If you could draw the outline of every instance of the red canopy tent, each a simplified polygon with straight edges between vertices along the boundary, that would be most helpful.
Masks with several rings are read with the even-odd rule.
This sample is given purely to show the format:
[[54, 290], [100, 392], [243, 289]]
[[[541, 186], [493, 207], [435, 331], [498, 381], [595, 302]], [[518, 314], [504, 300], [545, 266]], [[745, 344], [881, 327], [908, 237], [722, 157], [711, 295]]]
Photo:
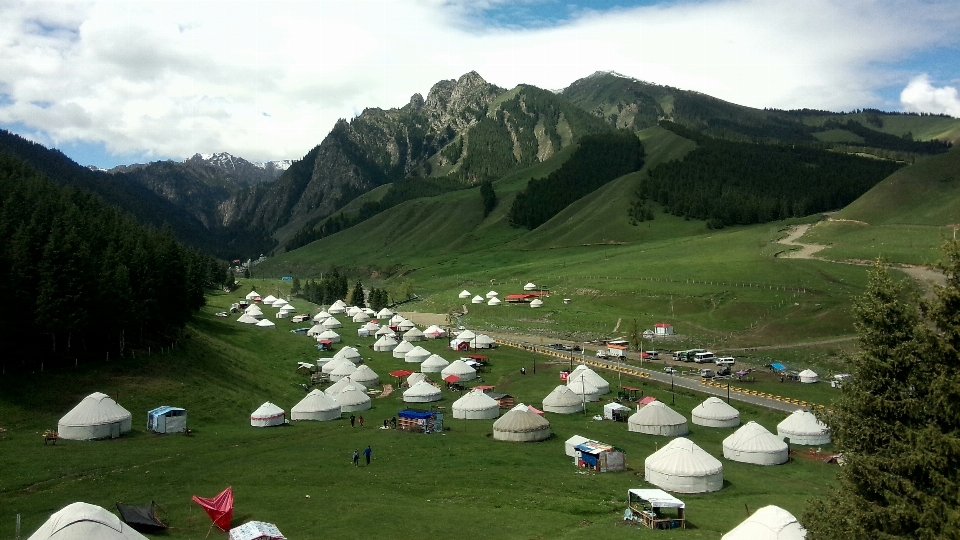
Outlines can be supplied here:
[[405, 377], [410, 375], [415, 372], [409, 370], [405, 370], [401, 369], [402, 370], [398, 370], [390, 372], [389, 374], [394, 377]]
[[460, 377], [456, 375], [451, 374], [443, 378], [444, 381], [450, 383], [455, 383], [460, 381]]
[[215, 525], [224, 531], [229, 531], [232, 517], [234, 499], [232, 489], [232, 485], [211, 499], [193, 495], [192, 500], [201, 506], [211, 519]]

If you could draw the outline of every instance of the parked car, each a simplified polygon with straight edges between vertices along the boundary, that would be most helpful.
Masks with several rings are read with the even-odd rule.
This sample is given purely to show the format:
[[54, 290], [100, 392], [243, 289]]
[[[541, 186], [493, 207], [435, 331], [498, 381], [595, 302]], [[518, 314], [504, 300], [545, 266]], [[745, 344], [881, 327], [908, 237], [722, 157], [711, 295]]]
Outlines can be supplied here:
[[700, 369], [699, 372], [700, 377], [705, 378], [712, 378], [715, 376], [715, 372], [711, 369]]
[[717, 376], [727, 376], [731, 374], [731, 368], [728, 366], [724, 366], [717, 370]]
[[714, 359], [714, 363], [719, 366], [731, 366], [735, 364], [735, 357], [718, 357]]
[[671, 366], [667, 366], [662, 370], [666, 373], [680, 374], [679, 373], [681, 372], [676, 368]]
[[310, 318], [310, 316], [305, 314], [301, 314], [291, 318], [291, 323], [300, 323], [308, 321]]

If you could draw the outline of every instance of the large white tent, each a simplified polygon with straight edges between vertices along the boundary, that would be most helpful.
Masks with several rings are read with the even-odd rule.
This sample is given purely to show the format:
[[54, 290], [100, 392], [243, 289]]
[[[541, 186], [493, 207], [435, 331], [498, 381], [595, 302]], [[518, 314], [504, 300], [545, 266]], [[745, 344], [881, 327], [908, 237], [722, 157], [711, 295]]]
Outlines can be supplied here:
[[770, 505], [761, 508], [730, 531], [722, 536], [720, 540], [804, 540], [806, 536], [806, 531], [799, 523], [796, 517], [789, 512], [777, 506]]
[[499, 293], [493, 290], [492, 290], [485, 294], [485, 296], [489, 299], [495, 297], [496, 297], [500, 294]]
[[262, 299], [262, 303], [269, 305], [271, 305], [278, 299], [272, 295], [268, 295], [267, 297], [263, 298]]
[[474, 340], [474, 348], [479, 349], [487, 349], [494, 348], [495, 344], [495, 340], [489, 336], [485, 334], [478, 334]]
[[358, 307], [354, 306], [348, 306], [346, 309], [345, 314], [350, 317], [354, 317], [357, 313], [362, 313], [362, 309]]
[[439, 373], [443, 369], [449, 365], [449, 362], [436, 354], [433, 354], [421, 363], [421, 371], [425, 373]]
[[389, 309], [385, 307], [380, 310], [376, 315], [377, 318], [387, 320], [395, 314]]
[[246, 324], [255, 324], [259, 321], [257, 318], [248, 314], [244, 313], [237, 320], [238, 322]]
[[368, 388], [375, 386], [379, 384], [379, 375], [375, 372], [368, 365], [364, 364], [357, 367], [353, 373], [349, 376], [352, 381], [359, 383]]
[[393, 329], [386, 325], [382, 325], [375, 333], [376, 336], [385, 336], [396, 337], [396, 334]]
[[543, 302], [540, 298], [536, 298], [530, 302], [529, 306], [532, 308], [539, 308], [543, 306]]
[[754, 421], [750, 421], [722, 441], [723, 455], [726, 459], [739, 462], [763, 465], [775, 465], [784, 463], [788, 461], [788, 445], [782, 440]]
[[252, 317], [259, 319], [263, 317], [263, 313], [259, 306], [255, 305], [249, 305], [244, 311], [244, 313]]
[[352, 375], [356, 369], [356, 365], [352, 362], [344, 359], [334, 370], [329, 373], [331, 382], [336, 382], [345, 377], [348, 377]]
[[320, 323], [324, 328], [329, 329], [341, 328], [342, 324], [339, 320], [332, 316], [325, 319]]
[[315, 337], [326, 330], [321, 324], [316, 324], [307, 331], [306, 335], [310, 337]]
[[683, 493], [699, 493], [717, 491], [723, 487], [723, 467], [721, 462], [687, 438], [680, 437], [670, 441], [659, 450], [647, 457], [644, 464], [646, 481], [667, 491]]
[[302, 420], [330, 421], [341, 417], [341, 407], [337, 402], [318, 389], [315, 389], [310, 392], [299, 402], [291, 408], [291, 420], [295, 421]]
[[472, 390], [459, 399], [454, 402], [452, 406], [454, 418], [461, 419], [491, 419], [499, 417], [499, 403], [481, 390]]
[[542, 405], [544, 411], [565, 414], [577, 413], [583, 411], [584, 407], [584, 401], [583, 396], [577, 394], [566, 385], [558, 385], [554, 390], [543, 399]]
[[493, 424], [493, 437], [497, 440], [523, 442], [541, 441], [549, 438], [551, 433], [550, 423], [543, 417], [531, 411], [511, 410], [506, 413]]
[[570, 390], [579, 396], [582, 396], [583, 401], [592, 402], [599, 401], [599, 392], [596, 387], [591, 384], [584, 378], [579, 378], [573, 381], [568, 378], [567, 385]]
[[502, 302], [499, 298], [495, 297], [491, 297], [487, 302], [487, 306], [497, 306], [502, 304]]
[[436, 339], [442, 337], [446, 335], [446, 333], [443, 329], [436, 325], [432, 325], [424, 330], [424, 334], [427, 339]]
[[427, 359], [431, 354], [430, 352], [420, 346], [416, 346], [411, 350], [404, 355], [405, 361], [409, 363], [421, 363]]
[[341, 407], [342, 412], [353, 412], [367, 410], [371, 408], [371, 399], [365, 392], [362, 386], [354, 383], [344, 387], [334, 398]]
[[327, 311], [332, 314], [345, 312], [347, 307], [346, 303], [342, 300], [336, 300], [330, 307]]
[[464, 290], [460, 292], [458, 296], [461, 299], [471, 298], [471, 294], [468, 290]]
[[122, 521], [116, 516], [102, 507], [82, 502], [74, 502], [51, 515], [27, 540], [147, 540], [147, 538]]
[[251, 426], [256, 427], [267, 427], [280, 425], [284, 423], [285, 411], [271, 402], [266, 402], [250, 415]]
[[313, 318], [314, 321], [319, 322], [328, 318], [331, 317], [331, 314], [325, 311], [320, 311], [320, 312], [316, 314]]
[[567, 384], [582, 379], [597, 389], [598, 395], [604, 395], [610, 392], [608, 380], [607, 381], [590, 368], [581, 364], [576, 367], [567, 377]]
[[262, 328], [273, 329], [276, 327], [275, 323], [267, 319], [263, 319], [259, 321], [258, 321], [255, 326]]
[[244, 297], [248, 300], [253, 300], [261, 295], [254, 290], [250, 292]]
[[455, 336], [455, 339], [463, 341], [467, 341], [472, 342], [476, 338], [476, 334], [472, 331], [468, 330], [463, 330]]
[[360, 383], [352, 381], [350, 377], [344, 377], [324, 390], [325, 394], [333, 399], [345, 388], [352, 385], [357, 387], [364, 392], [368, 389]]
[[799, 382], [804, 383], [815, 383], [819, 381], [819, 377], [817, 373], [809, 369], [805, 369], [798, 374]]
[[65, 439], [74, 440], [85, 440], [111, 438], [116, 438], [130, 431], [132, 427], [132, 414], [107, 395], [96, 391], [86, 397], [58, 421], [58, 436]]
[[393, 326], [397, 326], [398, 325], [405, 320], [406, 320], [402, 315], [398, 314], [395, 314], [390, 318], [389, 325]]
[[[321, 365], [321, 373], [329, 374], [338, 367], [344, 362], [349, 362], [348, 360], [340, 358], [334, 358]], [[320, 362], [318, 359], [318, 366]]]
[[817, 419], [812, 413], [802, 410], [797, 410], [777, 425], [777, 435], [782, 439], [786, 437], [790, 438], [790, 444], [807, 445], [817, 445], [828, 444], [830, 441], [830, 432], [828, 427]]
[[403, 334], [402, 339], [405, 341], [412, 342], [421, 341], [425, 339], [424, 333], [420, 330], [414, 327], [408, 330]]
[[370, 316], [361, 310], [360, 312], [356, 313], [352, 318], [353, 322], [358, 323], [364, 323], [370, 320]]
[[709, 427], [717, 427], [726, 428], [735, 427], [740, 424], [740, 416], [738, 411], [718, 397], [713, 396], [708, 398], [693, 409], [691, 416], [693, 424]]
[[534, 283], [530, 282], [528, 282], [524, 287], [525, 292], [526, 291], [532, 291], [537, 289], [537, 287]]
[[387, 352], [394, 351], [398, 345], [397, 341], [392, 338], [392, 337], [384, 335], [379, 338], [373, 345], [373, 350], [377, 352]]
[[653, 401], [628, 418], [628, 430], [634, 432], [655, 435], [676, 437], [686, 435], [688, 431], [686, 418], [670, 408], [664, 403], [660, 401]]
[[359, 351], [355, 348], [351, 346], [343, 346], [334, 356], [335, 359], [345, 359], [355, 363], [361, 358]]
[[403, 401], [416, 403], [421, 402], [433, 402], [441, 400], [441, 390], [424, 380], [421, 380], [403, 392]]
[[476, 370], [467, 364], [462, 359], [457, 359], [441, 370], [441, 374], [443, 378], [452, 375], [456, 375], [460, 381], [466, 381], [476, 379]]
[[323, 340], [328, 340], [332, 343], [339, 343], [341, 340], [341, 336], [336, 332], [332, 330], [328, 329], [315, 336], [318, 341]]
[[401, 332], [405, 332], [414, 328], [415, 328], [415, 324], [411, 321], [404, 319], [397, 324], [397, 329]]
[[392, 355], [394, 358], [405, 359], [405, 354], [413, 350], [416, 346], [410, 342], [404, 341], [400, 341], [395, 347], [392, 351], [393, 353]]
[[474, 304], [481, 304], [485, 302], [484, 298], [478, 295], [475, 295], [470, 301]]
[[406, 382], [408, 387], [412, 387], [419, 382], [427, 380], [428, 378], [426, 374], [422, 372], [414, 372], [407, 377]]

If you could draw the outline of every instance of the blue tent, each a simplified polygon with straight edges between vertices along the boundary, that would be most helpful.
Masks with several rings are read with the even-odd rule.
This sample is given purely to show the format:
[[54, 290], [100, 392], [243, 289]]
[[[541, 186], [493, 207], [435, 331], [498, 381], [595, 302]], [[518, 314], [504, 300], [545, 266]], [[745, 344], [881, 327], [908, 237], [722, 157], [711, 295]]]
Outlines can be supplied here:
[[786, 366], [780, 363], [773, 363], [769, 365], [775, 370], [778, 371], [784, 371], [787, 369]]

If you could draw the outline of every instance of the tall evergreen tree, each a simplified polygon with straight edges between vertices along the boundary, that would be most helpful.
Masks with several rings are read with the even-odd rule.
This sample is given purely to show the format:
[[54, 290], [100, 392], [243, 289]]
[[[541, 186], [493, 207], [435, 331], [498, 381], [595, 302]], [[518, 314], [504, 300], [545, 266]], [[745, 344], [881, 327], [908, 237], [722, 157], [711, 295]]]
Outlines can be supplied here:
[[957, 352], [960, 341], [960, 249], [955, 241], [946, 247], [947, 286], [937, 291], [935, 300], [920, 310], [901, 284], [893, 281], [880, 261], [871, 272], [867, 291], [854, 305], [860, 350], [850, 360], [854, 380], [845, 387], [832, 412], [821, 417], [830, 426], [837, 450], [844, 454], [844, 464], [839, 473], [840, 487], [825, 500], [814, 501], [802, 520], [809, 531], [808, 540], [841, 539], [960, 538], [960, 359]]
[[366, 307], [366, 305], [362, 283], [358, 280], [351, 294], [350, 295], [349, 304], [354, 306], [361, 307]]

